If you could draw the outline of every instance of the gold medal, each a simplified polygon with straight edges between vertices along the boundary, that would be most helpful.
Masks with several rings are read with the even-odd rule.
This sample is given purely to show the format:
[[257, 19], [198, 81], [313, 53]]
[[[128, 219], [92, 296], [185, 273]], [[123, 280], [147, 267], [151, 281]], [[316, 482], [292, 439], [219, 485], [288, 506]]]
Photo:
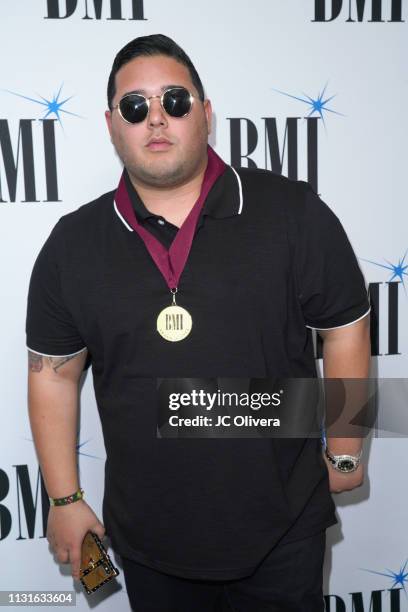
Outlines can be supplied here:
[[189, 312], [184, 308], [177, 305], [175, 299], [177, 288], [171, 290], [173, 297], [173, 304], [163, 309], [159, 314], [157, 318], [157, 330], [164, 339], [173, 342], [183, 340], [190, 332], [192, 328], [192, 318]]

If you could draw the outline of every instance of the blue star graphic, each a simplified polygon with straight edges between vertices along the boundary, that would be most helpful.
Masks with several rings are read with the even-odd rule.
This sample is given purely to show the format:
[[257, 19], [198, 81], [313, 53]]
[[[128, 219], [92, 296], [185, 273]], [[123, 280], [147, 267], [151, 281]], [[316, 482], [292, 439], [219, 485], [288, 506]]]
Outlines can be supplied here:
[[[97, 459], [102, 459], [102, 458], [97, 456], [81, 452], [80, 449], [83, 446], [88, 443], [91, 439], [89, 439], [81, 443], [77, 443], [76, 445], [76, 449], [77, 453], [78, 454], [89, 457]], [[29, 438], [23, 438], [26, 440], [32, 442], [34, 442], [33, 439]]]
[[302, 92], [305, 98], [295, 96], [277, 89], [271, 88], [275, 91], [284, 95], [300, 101], [308, 105], [311, 109], [310, 113], [306, 116], [309, 117], [316, 113], [319, 115], [322, 120], [324, 127], [326, 128], [323, 112], [329, 112], [344, 116], [343, 114], [327, 107], [326, 105], [336, 96], [334, 95], [324, 99], [325, 92], [328, 84], [327, 82], [320, 94], [318, 94], [317, 98], [313, 98]]
[[75, 96], [71, 96], [63, 100], [60, 100], [61, 91], [62, 91], [63, 84], [61, 84], [57, 94], [54, 94], [51, 100], [39, 95], [39, 99], [32, 98], [9, 90], [4, 90], [11, 94], [41, 105], [45, 107], [44, 111], [43, 120], [47, 118], [53, 114], [63, 128], [60, 113], [63, 113], [78, 117], [81, 116], [62, 108], [66, 103]]
[[80, 448], [89, 442], [92, 439], [89, 439], [84, 442], [80, 443], [79, 442], [76, 446], [77, 453], [81, 455], [94, 458], [101, 459], [101, 457], [97, 457], [97, 456], [84, 453], [80, 451]]
[[385, 259], [388, 265], [382, 264], [368, 259], [360, 258], [362, 260], [375, 265], [389, 270], [392, 274], [389, 280], [391, 281], [395, 278], [399, 278], [404, 288], [406, 294], [406, 287], [404, 281], [404, 276], [408, 276], [407, 267], [408, 269], [408, 264], [403, 265], [408, 252], [408, 248], [403, 256], [396, 265], [392, 263]]
[[408, 597], [408, 594], [406, 588], [407, 583], [408, 585], [408, 572], [406, 569], [408, 562], [408, 558], [405, 563], [398, 572], [395, 572], [387, 568], [386, 567], [386, 572], [380, 572], [363, 568], [359, 568], [365, 571], [379, 575], [385, 576], [393, 580], [393, 584], [392, 584], [391, 588], [398, 586], [402, 588]]

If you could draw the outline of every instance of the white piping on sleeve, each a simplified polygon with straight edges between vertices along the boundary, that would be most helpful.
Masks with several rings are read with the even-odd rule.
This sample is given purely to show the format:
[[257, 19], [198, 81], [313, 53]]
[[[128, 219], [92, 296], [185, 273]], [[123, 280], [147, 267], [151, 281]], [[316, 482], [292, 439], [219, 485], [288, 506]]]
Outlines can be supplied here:
[[113, 202], [115, 210], [120, 219], [129, 231], [134, 231], [132, 227], [130, 227], [126, 221], [120, 213], [117, 207], [115, 200]]
[[371, 310], [371, 306], [370, 306], [367, 312], [355, 320], [346, 324], [333, 327], [325, 328], [320, 328], [314, 327], [307, 325], [305, 326], [311, 329], [320, 330], [329, 330], [336, 329], [349, 326], [356, 322], [360, 320], [369, 314]]
[[242, 214], [241, 213], [243, 206], [243, 201], [242, 184], [241, 180], [238, 174], [235, 169], [231, 166], [230, 166], [237, 178], [239, 190], [240, 203], [239, 205], [238, 214]]
[[26, 347], [29, 351], [34, 353], [40, 355], [47, 357], [66, 357], [73, 356], [82, 352], [87, 349], [87, 346], [84, 347], [78, 351], [70, 354], [58, 355], [51, 355], [39, 352], [32, 349], [27, 345], [26, 346]]

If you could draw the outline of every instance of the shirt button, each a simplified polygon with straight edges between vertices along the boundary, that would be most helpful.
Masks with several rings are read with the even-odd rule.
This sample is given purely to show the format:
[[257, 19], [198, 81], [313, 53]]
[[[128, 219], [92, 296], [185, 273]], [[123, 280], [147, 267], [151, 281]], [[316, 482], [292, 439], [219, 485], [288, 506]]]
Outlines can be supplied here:
[[165, 223], [166, 222], [162, 219], [158, 219], [158, 223], [161, 225], [164, 225]]

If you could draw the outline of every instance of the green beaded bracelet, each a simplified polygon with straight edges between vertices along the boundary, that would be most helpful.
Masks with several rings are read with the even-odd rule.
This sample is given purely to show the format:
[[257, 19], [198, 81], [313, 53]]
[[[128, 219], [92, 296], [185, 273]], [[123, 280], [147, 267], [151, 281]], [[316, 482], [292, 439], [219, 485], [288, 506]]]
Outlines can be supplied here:
[[49, 501], [51, 506], [58, 506], [67, 505], [77, 501], [83, 498], [84, 494], [83, 488], [79, 488], [76, 492], [68, 496], [59, 498], [55, 498], [49, 497]]

